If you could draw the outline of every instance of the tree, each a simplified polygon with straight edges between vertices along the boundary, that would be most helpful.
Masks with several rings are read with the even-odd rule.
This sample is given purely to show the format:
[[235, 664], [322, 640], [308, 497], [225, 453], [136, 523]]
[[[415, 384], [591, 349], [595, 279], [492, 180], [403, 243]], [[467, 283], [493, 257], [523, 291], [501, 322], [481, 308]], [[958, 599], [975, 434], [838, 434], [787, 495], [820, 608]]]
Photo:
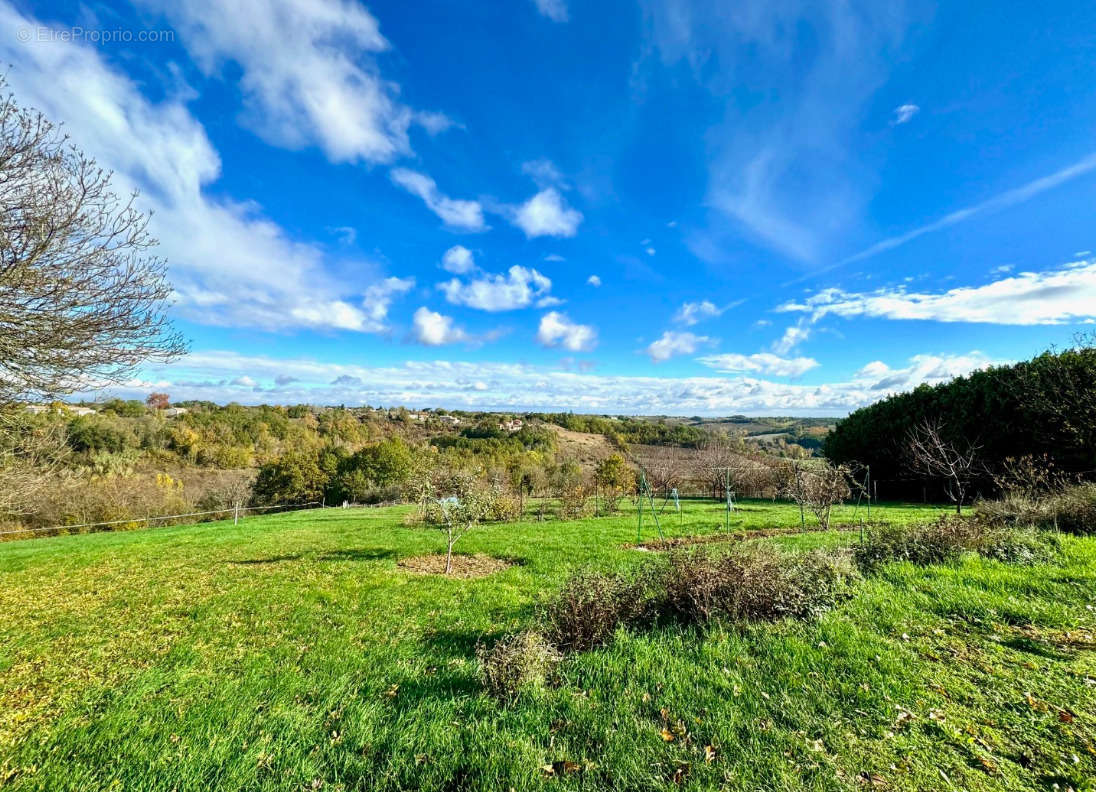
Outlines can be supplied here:
[[123, 200], [111, 190], [111, 175], [78, 150], [41, 113], [21, 107], [9, 93], [0, 103], [0, 405], [25, 398], [46, 398], [72, 392], [91, 383], [121, 380], [147, 359], [174, 359], [186, 350], [180, 335], [171, 330], [164, 313], [172, 289], [165, 277], [166, 263], [151, 253], [157, 243], [147, 232], [149, 217], [134, 206], [135, 194]]
[[911, 469], [923, 475], [943, 479], [948, 497], [956, 504], [956, 513], [960, 514], [970, 483], [983, 471], [978, 456], [980, 447], [975, 443], [954, 444], [945, 439], [945, 431], [941, 422], [927, 418], [908, 432], [907, 440], [907, 456]]
[[426, 510], [427, 520], [439, 527], [446, 535], [447, 544], [445, 573], [449, 574], [452, 569], [453, 547], [460, 538], [479, 524], [487, 515], [489, 508], [488, 498], [473, 475], [465, 472], [458, 472], [451, 475], [442, 487], [444, 497], [430, 501]]
[[168, 408], [170, 405], [170, 398], [167, 393], [155, 392], [149, 395], [145, 401], [146, 405], [151, 409], [160, 410]]
[[319, 465], [315, 455], [306, 453], [292, 452], [282, 456], [277, 461], [265, 464], [260, 468], [253, 487], [253, 500], [258, 504], [282, 505], [280, 504], [314, 502], [320, 500], [328, 483], [328, 475]]
[[807, 468], [797, 460], [790, 463], [791, 467], [788, 486], [788, 495], [800, 506], [801, 512], [805, 509], [811, 511], [815, 516], [822, 530], [829, 530], [832, 507], [849, 497], [851, 491], [848, 483], [849, 469], [842, 465], [833, 465], [825, 461]]
[[596, 478], [606, 509], [606, 513], [611, 514], [616, 511], [620, 498], [635, 489], [635, 473], [622, 456], [614, 453], [599, 462], [595, 471]]

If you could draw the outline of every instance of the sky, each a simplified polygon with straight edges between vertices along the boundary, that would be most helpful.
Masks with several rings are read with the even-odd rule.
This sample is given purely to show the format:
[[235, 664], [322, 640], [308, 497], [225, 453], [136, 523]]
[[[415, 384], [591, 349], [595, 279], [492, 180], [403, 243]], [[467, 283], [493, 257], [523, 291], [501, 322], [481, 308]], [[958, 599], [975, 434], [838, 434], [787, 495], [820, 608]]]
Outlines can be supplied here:
[[188, 356], [84, 396], [138, 396], [166, 390], [173, 399], [677, 415], [779, 414], [841, 415], [887, 395], [1067, 345], [1096, 321], [1096, 4], [1006, 2], [617, 0], [514, 0], [508, 3], [382, 0], [142, 0], [108, 3], [0, 1], [0, 54], [16, 99], [61, 123], [73, 142], [113, 171], [118, 192], [138, 191], [175, 289], [170, 317], [191, 343]]

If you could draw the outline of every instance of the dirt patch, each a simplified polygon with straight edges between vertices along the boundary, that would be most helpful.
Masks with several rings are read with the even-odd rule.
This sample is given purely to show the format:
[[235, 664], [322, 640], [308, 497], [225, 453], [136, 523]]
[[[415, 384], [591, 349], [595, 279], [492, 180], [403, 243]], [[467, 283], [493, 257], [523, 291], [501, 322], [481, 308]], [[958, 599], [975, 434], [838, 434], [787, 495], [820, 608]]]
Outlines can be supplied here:
[[[452, 559], [452, 569], [448, 576], [463, 579], [481, 578], [514, 566], [515, 562], [482, 554], [468, 555], [455, 555]], [[396, 566], [412, 574], [427, 575], [445, 575], [446, 559], [445, 553], [405, 558], [399, 561]]]
[[[759, 529], [748, 531], [740, 531], [729, 533], [718, 533], [695, 536], [686, 536], [668, 537], [663, 540], [657, 540], [636, 544], [623, 544], [622, 549], [634, 549], [644, 551], [659, 551], [688, 546], [718, 543], [730, 543], [762, 538], [781, 536], [790, 536], [817, 532], [812, 530], [805, 531], [798, 529]], [[843, 526], [833, 525], [830, 530], [843, 531], [859, 530], [857, 526]]]

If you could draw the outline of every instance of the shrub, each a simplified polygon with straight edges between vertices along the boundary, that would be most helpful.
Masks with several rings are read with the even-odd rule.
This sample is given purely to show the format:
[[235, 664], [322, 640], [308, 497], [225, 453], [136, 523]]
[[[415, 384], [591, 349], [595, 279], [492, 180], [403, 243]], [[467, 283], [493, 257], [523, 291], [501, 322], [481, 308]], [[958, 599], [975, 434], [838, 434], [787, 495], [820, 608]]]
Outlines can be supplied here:
[[1010, 494], [997, 501], [983, 501], [978, 504], [978, 512], [994, 524], [1013, 526], [1032, 526], [1049, 529], [1056, 529], [1083, 535], [1096, 533], [1096, 484], [1086, 483], [1068, 487], [1056, 492], [1038, 497], [1020, 494]]
[[774, 620], [784, 617], [809, 618], [827, 609], [849, 593], [851, 583], [859, 576], [850, 555], [844, 551], [816, 550], [806, 553], [784, 553], [766, 544], [719, 555], [713, 555], [701, 549], [672, 553], [662, 573], [662, 588], [665, 592], [665, 605], [673, 615], [688, 621], [705, 621], [717, 616], [740, 620]]
[[1030, 529], [1004, 525], [984, 517], [961, 517], [953, 515], [943, 515], [931, 523], [915, 526], [901, 527], [883, 523], [874, 525], [866, 531], [864, 541], [856, 548], [856, 559], [862, 567], [869, 569], [891, 561], [903, 560], [922, 565], [952, 561], [965, 552], [975, 552], [985, 557], [1013, 563], [1034, 563], [1051, 559], [1057, 550], [1057, 543], [1054, 538]]
[[608, 643], [618, 627], [634, 623], [651, 612], [652, 595], [649, 589], [649, 577], [642, 574], [605, 573], [587, 570], [578, 572], [570, 578], [556, 597], [548, 603], [545, 612], [547, 637], [559, 648], [568, 651], [581, 651]]
[[559, 652], [540, 632], [529, 630], [502, 639], [490, 648], [483, 646], [477, 647], [477, 657], [481, 679], [484, 685], [492, 694], [502, 697], [514, 697], [522, 687], [533, 685], [542, 686], [550, 680], [561, 657]]

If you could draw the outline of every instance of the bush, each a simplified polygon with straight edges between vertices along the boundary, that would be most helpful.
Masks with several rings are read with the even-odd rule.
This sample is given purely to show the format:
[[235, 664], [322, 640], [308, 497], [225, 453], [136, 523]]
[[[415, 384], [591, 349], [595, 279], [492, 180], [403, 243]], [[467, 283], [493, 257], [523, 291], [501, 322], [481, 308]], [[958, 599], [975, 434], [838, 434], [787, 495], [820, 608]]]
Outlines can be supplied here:
[[977, 553], [985, 557], [1013, 563], [1035, 563], [1048, 560], [1057, 552], [1057, 543], [1054, 538], [1030, 529], [1004, 525], [981, 516], [961, 517], [954, 515], [944, 515], [929, 524], [903, 527], [882, 523], [871, 526], [865, 533], [865, 540], [856, 548], [856, 558], [861, 567], [871, 569], [888, 562], [903, 560], [922, 565], [952, 561], [965, 552]]
[[805, 553], [784, 553], [768, 545], [764, 545], [716, 556], [701, 549], [672, 553], [662, 573], [662, 588], [665, 593], [665, 605], [677, 618], [698, 622], [721, 616], [737, 620], [775, 620], [783, 617], [810, 618], [831, 607], [850, 592], [851, 583], [859, 576], [850, 554], [840, 551], [816, 550]]
[[607, 643], [618, 627], [631, 624], [650, 614], [653, 599], [648, 576], [643, 574], [605, 573], [587, 570], [578, 572], [570, 578], [556, 597], [548, 603], [545, 613], [547, 637], [559, 648], [568, 651], [582, 651]]
[[531, 630], [503, 638], [491, 648], [481, 646], [476, 649], [482, 683], [492, 694], [507, 698], [515, 696], [521, 688], [530, 685], [543, 685], [550, 680], [562, 656], [541, 633]]
[[819, 549], [805, 553], [783, 553], [767, 545], [729, 553], [715, 554], [697, 549], [672, 553], [665, 561], [655, 562], [632, 574], [581, 572], [572, 577], [546, 609], [547, 637], [563, 651], [581, 651], [607, 643], [619, 626], [649, 626], [663, 617], [689, 622], [703, 622], [719, 616], [737, 620], [774, 620], [785, 617], [810, 618], [823, 612], [851, 593], [851, 584], [860, 576], [849, 552]]
[[1033, 526], [1048, 529], [1055, 529], [1083, 535], [1096, 533], [1096, 484], [1087, 483], [1071, 486], [1057, 492], [1038, 497], [1013, 493], [995, 501], [982, 501], [977, 506], [979, 514], [992, 523], [1009, 526]]

